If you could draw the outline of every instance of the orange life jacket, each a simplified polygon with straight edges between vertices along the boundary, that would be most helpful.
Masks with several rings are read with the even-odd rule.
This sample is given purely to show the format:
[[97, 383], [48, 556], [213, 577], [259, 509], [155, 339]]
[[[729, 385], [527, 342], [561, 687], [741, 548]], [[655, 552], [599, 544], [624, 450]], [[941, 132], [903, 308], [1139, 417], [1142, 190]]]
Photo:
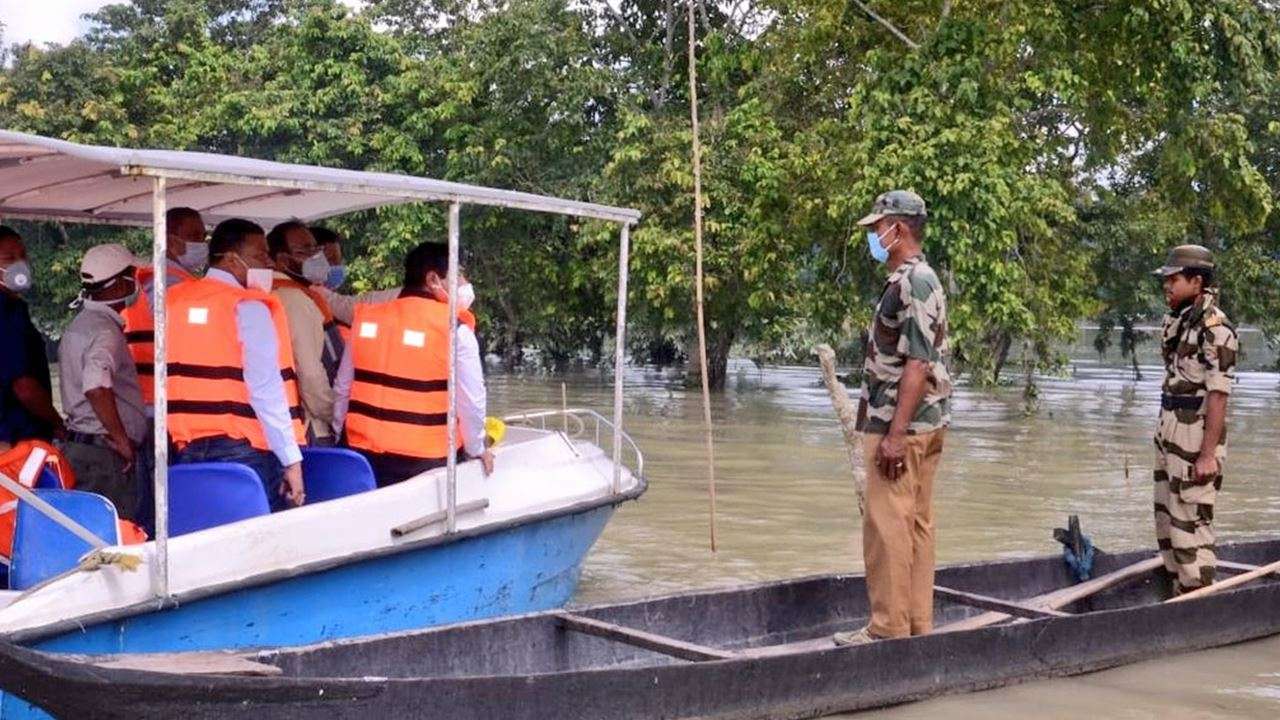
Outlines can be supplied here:
[[267, 305], [276, 331], [279, 363], [296, 440], [303, 445], [305, 436], [289, 331], [282, 306], [275, 297], [259, 291], [232, 286], [214, 279], [205, 278], [179, 284], [167, 295], [167, 358], [168, 430], [171, 438], [180, 447], [202, 438], [220, 436], [246, 440], [256, 449], [269, 450], [264, 431], [250, 403], [250, 393], [243, 374], [243, 357], [236, 319], [236, 309], [241, 302], [257, 301]]
[[[147, 405], [154, 405], [154, 327], [153, 308], [146, 292], [141, 292], [136, 302], [123, 310], [124, 329], [129, 352], [135, 363], [143, 399]], [[173, 286], [178, 283], [196, 279], [194, 275], [169, 262], [167, 277], [168, 286]], [[152, 266], [136, 268], [135, 279], [140, 290], [150, 284], [155, 275]]]
[[[55, 447], [44, 441], [31, 439], [18, 442], [10, 449], [0, 454], [0, 472], [28, 488], [34, 487], [43, 469], [48, 468], [53, 471], [63, 489], [72, 489], [75, 484], [74, 473], [69, 462]], [[0, 558], [7, 564], [11, 558], [18, 502], [17, 496], [0, 485]]]
[[476, 332], [476, 319], [474, 314], [469, 310], [463, 310], [459, 312], [459, 321], [469, 327], [473, 333]]
[[277, 275], [273, 281], [273, 291], [285, 288], [293, 288], [301, 291], [310, 299], [320, 312], [323, 318], [322, 326], [325, 337], [325, 344], [321, 359], [322, 364], [326, 371], [330, 385], [334, 382], [346, 343], [346, 340], [327, 300], [311, 286], [287, 277]]
[[[445, 459], [447, 454], [448, 305], [437, 301], [408, 295], [387, 303], [356, 305], [353, 327], [352, 354], [354, 374], [345, 424], [349, 446], [374, 453], [389, 453], [420, 459]], [[462, 446], [459, 430], [457, 447]]]
[[[0, 454], [0, 472], [28, 488], [33, 488], [43, 469], [49, 469], [58, 480], [60, 489], [74, 489], [76, 482], [72, 465], [57, 448], [41, 440], [25, 440], [14, 445], [11, 449]], [[19, 498], [0, 486], [0, 560], [7, 564], [11, 559]], [[141, 527], [128, 520], [117, 519], [117, 527], [121, 545], [143, 544], [149, 539]]]

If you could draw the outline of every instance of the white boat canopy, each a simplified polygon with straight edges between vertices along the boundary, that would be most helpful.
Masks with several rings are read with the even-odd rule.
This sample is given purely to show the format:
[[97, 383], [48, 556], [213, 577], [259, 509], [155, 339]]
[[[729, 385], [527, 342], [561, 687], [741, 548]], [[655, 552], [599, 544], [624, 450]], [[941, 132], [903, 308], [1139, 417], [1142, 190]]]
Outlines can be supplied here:
[[[620, 237], [616, 326], [613, 437], [614, 492], [620, 489], [621, 469], [624, 352], [630, 227], [641, 217], [636, 210], [404, 175], [326, 168], [206, 153], [90, 146], [0, 129], [0, 218], [107, 225], [152, 226], [153, 234], [155, 385], [155, 481], [157, 566], [153, 577], [158, 598], [168, 598], [167, 421], [165, 326], [167, 208], [183, 206], [197, 209], [209, 225], [234, 217], [255, 220], [268, 227], [285, 220], [309, 221], [377, 207], [415, 202], [440, 202], [448, 205], [449, 286], [451, 326], [457, 327], [458, 256], [462, 205], [481, 205], [598, 219], [620, 224]], [[456, 532], [456, 456], [449, 456], [447, 468], [447, 533]], [[447, 431], [449, 447], [456, 446], [456, 364], [449, 365]], [[79, 535], [74, 522], [48, 509], [10, 478], [0, 476], [0, 483]], [[454, 355], [454, 333], [450, 333], [449, 356]]]
[[434, 201], [505, 207], [632, 223], [639, 219], [639, 211], [411, 176], [309, 166], [199, 152], [130, 149], [84, 145], [0, 129], [0, 216], [23, 219], [145, 226], [152, 225], [152, 177], [168, 177], [167, 197], [169, 206], [188, 206], [200, 211], [210, 225], [235, 216], [269, 225], [292, 219], [308, 221], [380, 206], [417, 201]]

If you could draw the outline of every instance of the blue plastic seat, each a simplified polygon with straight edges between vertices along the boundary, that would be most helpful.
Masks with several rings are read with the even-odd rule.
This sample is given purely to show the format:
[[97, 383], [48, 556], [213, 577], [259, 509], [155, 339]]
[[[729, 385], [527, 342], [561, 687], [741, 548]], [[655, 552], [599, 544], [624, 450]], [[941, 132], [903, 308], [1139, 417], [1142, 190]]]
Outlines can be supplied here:
[[62, 485], [57, 475], [53, 470], [46, 466], [41, 471], [36, 480], [34, 487], [40, 489], [61, 489]]
[[169, 532], [172, 537], [259, 516], [269, 514], [270, 510], [263, 485], [257, 474], [246, 466], [236, 463], [213, 462], [172, 465], [169, 469], [168, 483], [169, 495]]
[[322, 447], [307, 447], [302, 449], [304, 486], [307, 505], [360, 493], [375, 489], [377, 485], [370, 464], [362, 455], [350, 449]]
[[[75, 567], [81, 557], [92, 549], [91, 545], [61, 526], [29, 503], [20, 500], [16, 516], [12, 560], [9, 575], [10, 589], [23, 590]], [[116, 509], [107, 498], [92, 493], [70, 490], [36, 489], [36, 495], [111, 545], [119, 543]]]

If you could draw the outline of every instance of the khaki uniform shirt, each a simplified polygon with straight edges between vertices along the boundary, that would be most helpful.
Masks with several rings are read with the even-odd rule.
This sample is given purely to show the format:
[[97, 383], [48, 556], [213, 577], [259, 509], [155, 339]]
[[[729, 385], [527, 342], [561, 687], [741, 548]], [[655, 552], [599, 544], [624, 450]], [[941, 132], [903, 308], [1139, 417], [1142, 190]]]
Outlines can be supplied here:
[[873, 434], [887, 434], [897, 406], [898, 387], [908, 357], [928, 362], [927, 387], [925, 393], [908, 427], [909, 435], [930, 432], [949, 425], [952, 384], [946, 364], [947, 348], [947, 327], [946, 302], [940, 281], [922, 255], [905, 261], [891, 273], [885, 284], [869, 328], [857, 427], [861, 431]]

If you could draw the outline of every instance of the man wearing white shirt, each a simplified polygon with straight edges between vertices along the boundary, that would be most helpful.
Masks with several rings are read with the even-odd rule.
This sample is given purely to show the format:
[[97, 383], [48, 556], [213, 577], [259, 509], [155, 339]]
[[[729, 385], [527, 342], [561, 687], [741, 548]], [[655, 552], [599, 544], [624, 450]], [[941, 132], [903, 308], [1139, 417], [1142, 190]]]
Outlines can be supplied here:
[[168, 429], [175, 446], [174, 463], [209, 462], [234, 462], [249, 466], [260, 478], [273, 511], [304, 503], [300, 445], [305, 444], [299, 395], [287, 320], [280, 302], [270, 294], [274, 274], [262, 228], [246, 220], [232, 219], [217, 225], [210, 243], [210, 269], [204, 278], [179, 284], [167, 296]]
[[[472, 327], [459, 322], [456, 333], [458, 447], [448, 448], [445, 420], [447, 412], [448, 334], [447, 250], [442, 244], [422, 243], [406, 257], [404, 286], [394, 301], [378, 304], [357, 304], [353, 316], [352, 335], [335, 380], [334, 428], [345, 432], [349, 446], [368, 457], [381, 486], [394, 483], [447, 463], [449, 453], [461, 449], [481, 461], [485, 474], [492, 473], [494, 459], [484, 442], [485, 390], [478, 342]], [[459, 311], [468, 303], [460, 296]]]

